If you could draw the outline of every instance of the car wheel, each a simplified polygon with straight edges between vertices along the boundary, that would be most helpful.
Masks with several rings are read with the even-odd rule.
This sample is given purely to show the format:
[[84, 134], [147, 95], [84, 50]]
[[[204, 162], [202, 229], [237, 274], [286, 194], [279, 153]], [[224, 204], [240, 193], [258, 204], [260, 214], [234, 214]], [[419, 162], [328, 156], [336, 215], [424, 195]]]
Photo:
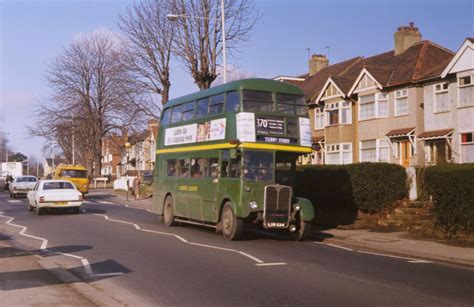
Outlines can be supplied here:
[[221, 215], [222, 233], [224, 238], [228, 240], [237, 240], [241, 237], [243, 228], [243, 220], [236, 217], [231, 206], [228, 201], [224, 206]]
[[309, 234], [311, 230], [311, 223], [309, 222], [304, 221], [298, 217], [297, 227], [296, 231], [291, 233], [291, 238], [295, 241], [304, 241], [305, 239]]
[[173, 204], [173, 200], [172, 196], [167, 196], [164, 203], [163, 212], [163, 220], [165, 225], [169, 227], [171, 226], [175, 226], [176, 225], [174, 213]]

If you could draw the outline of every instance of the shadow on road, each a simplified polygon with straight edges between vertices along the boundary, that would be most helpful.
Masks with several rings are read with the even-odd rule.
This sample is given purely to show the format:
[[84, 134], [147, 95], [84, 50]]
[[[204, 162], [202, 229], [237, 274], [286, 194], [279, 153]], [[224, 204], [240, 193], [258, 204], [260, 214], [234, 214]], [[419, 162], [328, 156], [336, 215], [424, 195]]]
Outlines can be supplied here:
[[117, 197], [117, 195], [106, 193], [102, 194], [94, 194], [88, 195], [87, 194], [86, 199], [106, 199], [113, 198]]
[[1, 234], [0, 232], [0, 241], [9, 240], [11, 240], [11, 237], [7, 235]]

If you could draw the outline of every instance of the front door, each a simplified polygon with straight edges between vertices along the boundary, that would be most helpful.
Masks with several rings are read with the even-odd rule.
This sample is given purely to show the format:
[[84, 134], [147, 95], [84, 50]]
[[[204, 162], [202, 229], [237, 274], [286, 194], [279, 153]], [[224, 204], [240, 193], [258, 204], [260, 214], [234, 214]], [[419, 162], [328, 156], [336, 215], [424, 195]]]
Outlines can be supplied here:
[[400, 141], [401, 155], [401, 164], [403, 167], [407, 167], [409, 166], [410, 152], [411, 148], [410, 147], [411, 145], [409, 141], [402, 141], [401, 143]]

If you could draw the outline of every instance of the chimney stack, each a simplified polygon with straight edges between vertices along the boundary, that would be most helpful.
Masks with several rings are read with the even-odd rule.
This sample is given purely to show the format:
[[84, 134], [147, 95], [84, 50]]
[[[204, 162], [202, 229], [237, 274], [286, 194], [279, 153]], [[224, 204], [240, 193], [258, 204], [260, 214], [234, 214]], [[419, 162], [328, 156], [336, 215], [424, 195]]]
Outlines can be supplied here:
[[414, 22], [410, 22], [408, 26], [402, 26], [398, 27], [398, 31], [394, 35], [394, 43], [395, 47], [394, 50], [396, 56], [402, 53], [410, 47], [416, 43], [420, 42], [422, 38], [422, 34], [418, 31], [418, 27], [414, 27]]
[[309, 76], [311, 76], [315, 74], [321, 70], [323, 68], [328, 66], [329, 65], [329, 61], [325, 55], [315, 54], [314, 53], [309, 61]]

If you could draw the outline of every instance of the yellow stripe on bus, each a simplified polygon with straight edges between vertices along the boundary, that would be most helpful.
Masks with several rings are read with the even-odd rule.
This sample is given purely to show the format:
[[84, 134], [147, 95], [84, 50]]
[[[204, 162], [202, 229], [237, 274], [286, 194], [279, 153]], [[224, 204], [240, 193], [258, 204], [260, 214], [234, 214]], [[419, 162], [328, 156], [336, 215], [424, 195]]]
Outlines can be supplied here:
[[[238, 147], [250, 149], [261, 149], [276, 150], [297, 152], [304, 153], [311, 153], [312, 151], [311, 147], [296, 146], [286, 145], [270, 144], [252, 143], [241, 143]], [[238, 146], [228, 143], [217, 144], [196, 146], [191, 146], [178, 148], [164, 149], [156, 150], [156, 154], [173, 153], [186, 152], [206, 150], [235, 148]]]

